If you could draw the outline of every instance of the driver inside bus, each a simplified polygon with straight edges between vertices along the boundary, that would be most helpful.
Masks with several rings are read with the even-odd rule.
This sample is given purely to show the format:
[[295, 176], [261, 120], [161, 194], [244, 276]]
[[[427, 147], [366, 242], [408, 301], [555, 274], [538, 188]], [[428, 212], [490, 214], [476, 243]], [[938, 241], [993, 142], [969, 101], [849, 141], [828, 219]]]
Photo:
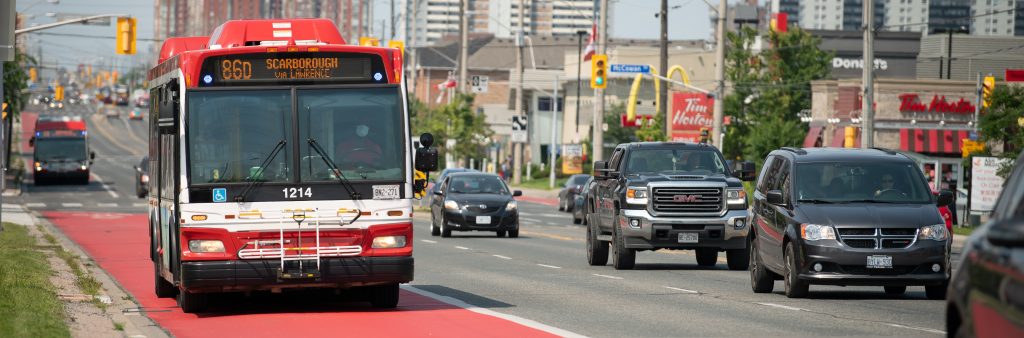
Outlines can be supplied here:
[[343, 169], [350, 168], [368, 167], [373, 168], [378, 165], [382, 155], [381, 147], [368, 136], [371, 131], [369, 123], [363, 118], [355, 123], [354, 132], [350, 137], [338, 144], [335, 149], [335, 158], [339, 164]]

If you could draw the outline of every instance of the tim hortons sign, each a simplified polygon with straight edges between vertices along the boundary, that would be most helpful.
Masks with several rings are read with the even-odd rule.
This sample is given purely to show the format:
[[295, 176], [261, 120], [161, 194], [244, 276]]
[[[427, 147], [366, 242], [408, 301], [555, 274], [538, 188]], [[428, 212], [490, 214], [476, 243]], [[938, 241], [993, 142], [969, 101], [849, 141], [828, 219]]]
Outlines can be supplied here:
[[711, 127], [713, 120], [711, 115], [714, 103], [714, 99], [707, 97], [707, 95], [700, 93], [678, 93], [673, 93], [672, 100], [671, 136], [673, 141], [679, 141], [698, 142], [700, 138], [700, 128]]
[[965, 114], [973, 114], [975, 110], [975, 105], [969, 101], [961, 97], [958, 101], [948, 101], [944, 95], [935, 95], [928, 104], [921, 101], [918, 94], [899, 94], [900, 104], [898, 111], [910, 113], [942, 113]]

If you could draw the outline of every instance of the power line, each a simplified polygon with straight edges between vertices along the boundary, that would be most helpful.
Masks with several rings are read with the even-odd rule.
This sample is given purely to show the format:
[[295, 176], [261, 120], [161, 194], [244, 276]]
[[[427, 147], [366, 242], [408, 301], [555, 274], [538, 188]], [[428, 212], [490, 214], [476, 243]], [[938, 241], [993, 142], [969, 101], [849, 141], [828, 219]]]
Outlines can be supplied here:
[[[940, 20], [934, 20], [937, 21], [941, 21], [946, 23], [951, 22], [955, 22], [959, 20], [971, 19], [988, 16], [1004, 13], [1016, 11], [1016, 7], [1010, 9], [994, 11], [986, 13], [969, 16], [953, 18], [943, 18]], [[894, 27], [902, 27], [913, 26], [928, 25], [932, 23], [940, 23], [938, 22], [925, 21], [927, 22], [910, 23], [902, 24], [885, 25], [877, 28], [878, 32], [879, 31], [885, 28]]]

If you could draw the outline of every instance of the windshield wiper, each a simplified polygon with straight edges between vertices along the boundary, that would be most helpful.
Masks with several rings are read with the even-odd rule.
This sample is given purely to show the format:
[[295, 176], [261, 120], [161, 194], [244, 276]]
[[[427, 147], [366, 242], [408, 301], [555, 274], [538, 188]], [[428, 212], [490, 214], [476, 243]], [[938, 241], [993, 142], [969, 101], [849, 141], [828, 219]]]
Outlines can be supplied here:
[[[311, 148], [318, 153], [323, 161], [331, 170], [337, 174], [336, 176], [339, 182], [353, 198], [355, 200], [361, 199], [360, 193], [353, 187], [351, 183], [344, 175], [341, 170], [326, 153], [315, 139], [309, 138], [307, 141]], [[356, 219], [358, 219], [358, 214]]]
[[878, 203], [887, 204], [900, 203], [902, 202], [892, 201], [879, 200], [871, 199], [862, 199], [860, 200], [856, 200], [842, 201], [842, 203]]
[[285, 144], [287, 143], [285, 139], [281, 139], [275, 146], [267, 157], [257, 168], [256, 172], [249, 177], [248, 184], [241, 194], [234, 198], [235, 202], [244, 202], [247, 195], [256, 184], [258, 182], [257, 177], [261, 177], [266, 166], [276, 158], [277, 154], [283, 149]]
[[802, 203], [824, 204], [832, 204], [836, 202], [818, 199], [798, 199], [797, 202]]

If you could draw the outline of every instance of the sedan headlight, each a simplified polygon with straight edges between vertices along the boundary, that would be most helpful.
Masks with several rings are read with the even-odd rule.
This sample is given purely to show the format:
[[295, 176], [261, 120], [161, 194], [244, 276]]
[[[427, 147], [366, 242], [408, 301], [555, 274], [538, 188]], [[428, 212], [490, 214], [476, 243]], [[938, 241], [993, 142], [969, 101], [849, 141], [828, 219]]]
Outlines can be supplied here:
[[447, 200], [444, 205], [445, 207], [445, 209], [452, 210], [459, 210], [459, 206], [458, 203], [452, 200]]
[[378, 249], [383, 248], [400, 248], [406, 246], [406, 236], [381, 236], [379, 237], [375, 237], [372, 243], [372, 248]]
[[223, 244], [220, 240], [190, 240], [188, 244], [189, 244], [189, 250], [196, 253], [220, 253], [225, 252], [225, 248]]
[[746, 206], [746, 192], [741, 188], [736, 189], [726, 189], [726, 196], [727, 204], [731, 206]]
[[948, 239], [949, 235], [947, 230], [945, 224], [937, 224], [921, 227], [918, 235], [919, 239], [928, 239], [938, 241], [944, 241]]
[[836, 240], [835, 230], [830, 226], [813, 224], [801, 224], [801, 238], [812, 241], [818, 240], [829, 239]]
[[510, 211], [517, 210], [517, 202], [514, 200], [510, 200], [512, 201], [509, 201], [505, 208], [506, 210]]
[[646, 205], [648, 202], [648, 191], [646, 187], [628, 187], [626, 193], [626, 200], [627, 204], [631, 204]]

